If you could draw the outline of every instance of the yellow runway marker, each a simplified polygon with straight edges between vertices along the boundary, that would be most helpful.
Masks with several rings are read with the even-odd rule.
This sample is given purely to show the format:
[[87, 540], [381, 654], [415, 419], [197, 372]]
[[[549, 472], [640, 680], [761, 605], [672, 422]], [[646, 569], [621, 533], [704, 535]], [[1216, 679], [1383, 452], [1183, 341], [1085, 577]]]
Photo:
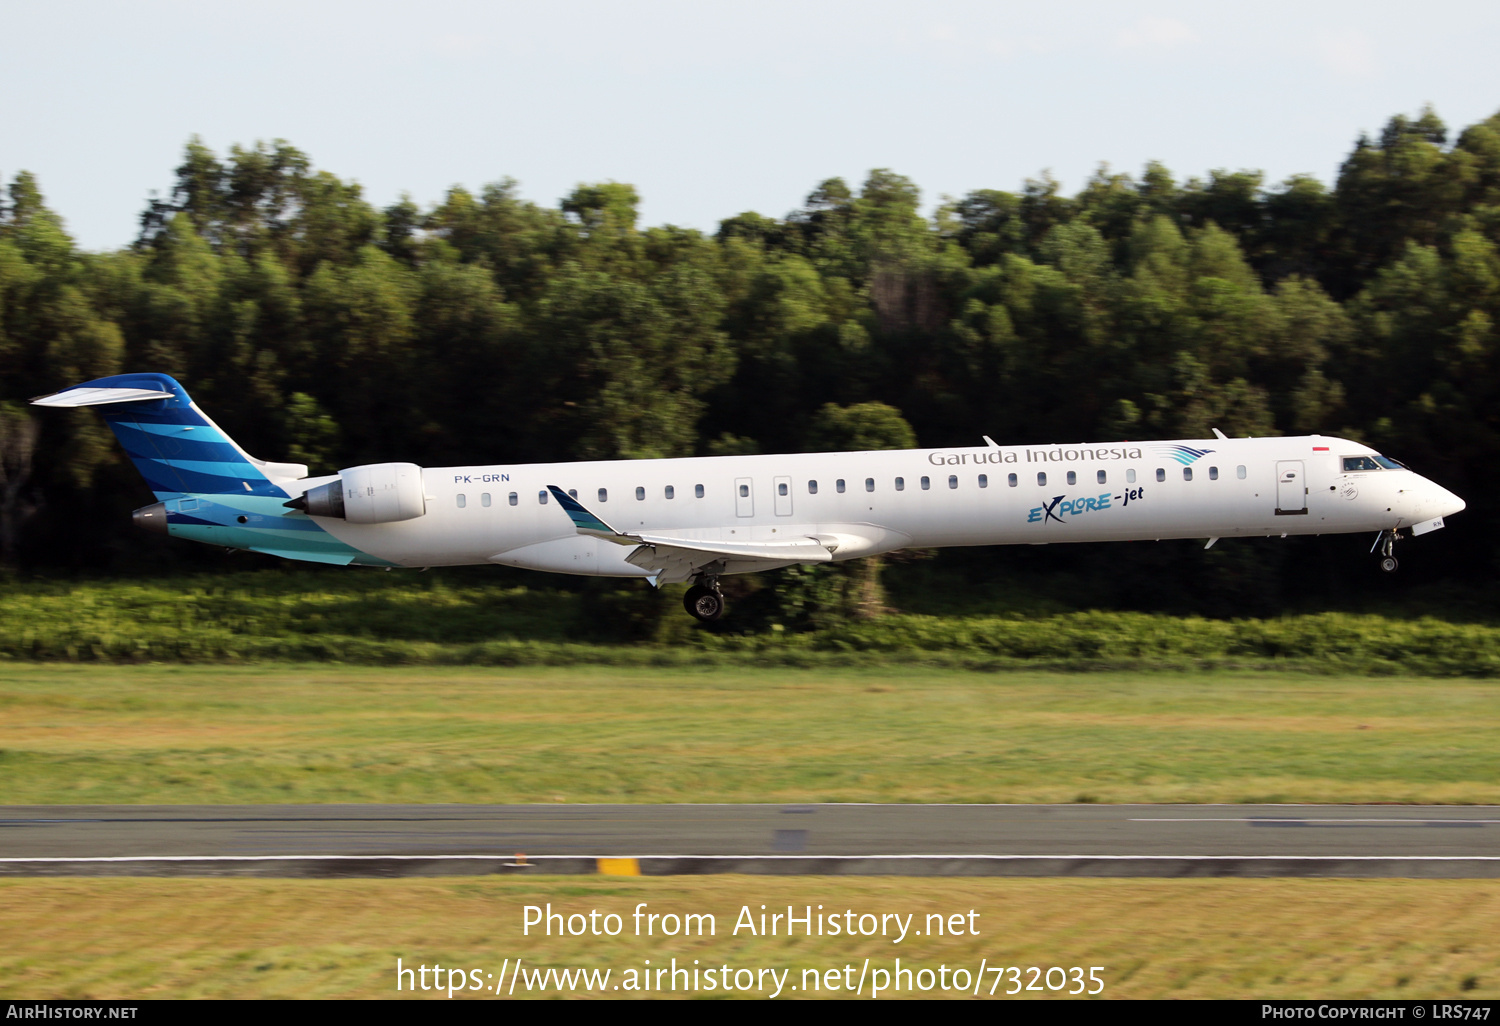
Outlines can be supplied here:
[[598, 873], [602, 875], [625, 876], [641, 876], [638, 858], [601, 858], [596, 860]]

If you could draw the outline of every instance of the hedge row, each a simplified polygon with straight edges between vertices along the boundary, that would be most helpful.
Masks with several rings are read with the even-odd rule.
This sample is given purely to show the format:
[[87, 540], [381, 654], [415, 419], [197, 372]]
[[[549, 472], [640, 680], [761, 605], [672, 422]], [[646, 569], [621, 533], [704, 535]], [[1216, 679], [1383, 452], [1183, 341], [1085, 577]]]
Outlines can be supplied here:
[[944, 616], [895, 615], [798, 633], [772, 625], [753, 634], [703, 629], [677, 610], [633, 613], [647, 628], [632, 641], [612, 638], [608, 629], [618, 610], [587, 595], [511, 588], [461, 587], [364, 575], [330, 592], [326, 578], [245, 574], [216, 579], [74, 584], [11, 582], [0, 588], [0, 658], [15, 660], [120, 662], [320, 661], [377, 665], [651, 665], [744, 664], [831, 666], [914, 664], [980, 668], [1025, 667], [1083, 669], [1289, 668], [1328, 673], [1404, 673], [1431, 676], [1500, 676], [1500, 626], [1323, 612], [1270, 619], [1216, 620], [1125, 612]]

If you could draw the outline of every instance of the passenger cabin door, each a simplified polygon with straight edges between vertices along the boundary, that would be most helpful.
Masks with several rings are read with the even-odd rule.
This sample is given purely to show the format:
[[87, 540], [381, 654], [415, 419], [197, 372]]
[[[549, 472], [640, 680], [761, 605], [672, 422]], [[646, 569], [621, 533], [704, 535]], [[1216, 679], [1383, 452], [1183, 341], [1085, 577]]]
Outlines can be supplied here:
[[791, 477], [787, 476], [778, 476], [773, 479], [775, 515], [780, 516], [790, 516], [792, 512]]
[[1277, 500], [1276, 515], [1303, 515], [1307, 513], [1307, 491], [1303, 461], [1280, 461], [1276, 464], [1277, 474]]
[[735, 479], [735, 492], [736, 512], [738, 517], [749, 517], [754, 516], [752, 479], [746, 477]]

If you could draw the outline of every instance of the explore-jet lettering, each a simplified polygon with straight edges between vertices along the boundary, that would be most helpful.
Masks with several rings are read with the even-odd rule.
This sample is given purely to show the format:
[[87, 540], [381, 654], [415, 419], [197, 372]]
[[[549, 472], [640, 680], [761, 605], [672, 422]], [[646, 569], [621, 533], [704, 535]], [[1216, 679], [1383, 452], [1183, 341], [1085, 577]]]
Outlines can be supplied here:
[[[1112, 508], [1112, 499], [1119, 497], [1103, 493], [1096, 496], [1082, 496], [1070, 499], [1063, 495], [1056, 496], [1049, 502], [1028, 511], [1027, 522], [1044, 522], [1051, 520], [1064, 523], [1063, 516], [1075, 516], [1090, 512]], [[1133, 490], [1138, 499], [1141, 488]]]

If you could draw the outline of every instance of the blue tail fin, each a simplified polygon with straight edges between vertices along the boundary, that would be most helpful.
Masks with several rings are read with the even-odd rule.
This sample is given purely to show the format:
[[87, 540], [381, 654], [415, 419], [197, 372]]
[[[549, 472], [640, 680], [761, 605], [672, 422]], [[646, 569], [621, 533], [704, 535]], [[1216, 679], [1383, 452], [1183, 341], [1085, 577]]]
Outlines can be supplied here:
[[299, 464], [265, 462], [251, 457], [194, 404], [182, 386], [172, 377], [157, 373], [136, 373], [100, 378], [31, 401], [44, 407], [97, 407], [159, 501], [135, 512], [140, 526], [193, 540], [301, 560], [340, 564], [393, 565], [335, 537], [304, 513], [285, 508], [285, 500], [304, 493], [307, 468]]
[[63, 407], [96, 406], [159, 500], [175, 499], [187, 495], [254, 495], [291, 498], [289, 492], [280, 485], [306, 476], [307, 468], [299, 464], [269, 463], [252, 458], [195, 405], [181, 385], [169, 375], [155, 373], [135, 373], [96, 379], [32, 401], [38, 405]]

